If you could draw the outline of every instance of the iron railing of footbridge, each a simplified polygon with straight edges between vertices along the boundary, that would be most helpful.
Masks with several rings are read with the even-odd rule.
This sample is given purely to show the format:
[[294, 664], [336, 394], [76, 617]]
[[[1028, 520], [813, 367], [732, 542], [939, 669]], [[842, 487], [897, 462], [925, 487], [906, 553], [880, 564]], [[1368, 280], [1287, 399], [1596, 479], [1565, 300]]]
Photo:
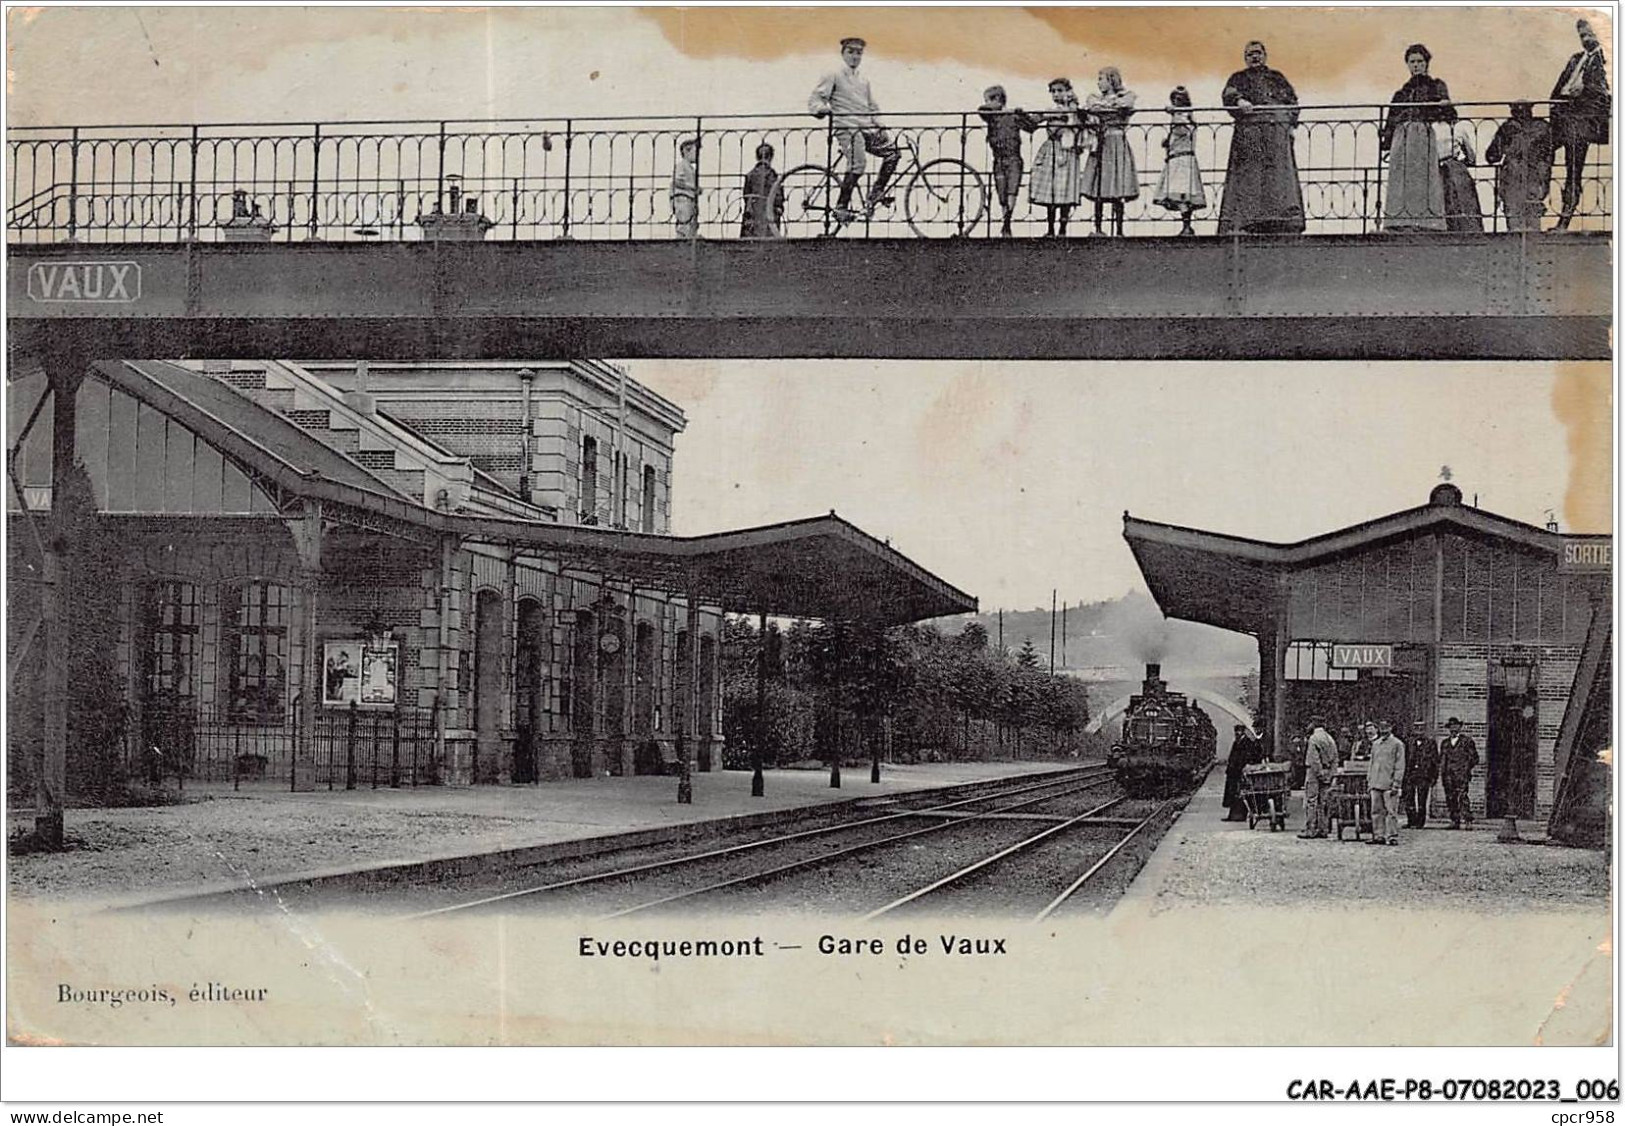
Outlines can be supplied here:
[[[699, 137], [697, 234], [709, 239], [740, 238], [746, 202], [744, 179], [762, 142], [774, 146], [774, 169], [789, 176], [778, 232], [784, 236], [998, 236], [1000, 219], [985, 125], [977, 113], [886, 113], [885, 124], [906, 149], [894, 205], [843, 225], [831, 222], [827, 168], [841, 148], [833, 124], [801, 115], [125, 126], [14, 127], [7, 130], [7, 238], [10, 243], [483, 239], [494, 240], [652, 240], [684, 237], [673, 220], [670, 187], [681, 140]], [[1383, 229], [1388, 166], [1379, 151], [1386, 105], [1305, 105], [1291, 131], [1309, 234], [1372, 234]], [[1434, 125], [1441, 156], [1463, 140], [1484, 231], [1514, 227], [1497, 194], [1497, 168], [1484, 160], [1509, 111], [1505, 103], [1458, 103], [1455, 126]], [[1153, 201], [1171, 118], [1166, 108], [1137, 110], [1124, 127], [1141, 190], [1125, 207], [1125, 231], [1130, 235], [1175, 235], [1181, 219]], [[1223, 106], [1193, 109], [1195, 151], [1207, 199], [1195, 216], [1196, 234], [1214, 234], [1223, 196], [1234, 118]], [[1612, 177], [1607, 147], [1591, 146], [1571, 227], [1588, 231], [1611, 230]], [[1024, 141], [1027, 173], [1013, 219], [1018, 237], [1045, 233], [1045, 209], [1029, 199], [1034, 157], [1046, 134], [1042, 126]], [[1536, 168], [1537, 225], [1553, 229], [1561, 209], [1566, 155], [1559, 149], [1549, 175]], [[1090, 232], [1094, 205], [1084, 199], [1072, 215], [1071, 235]]]

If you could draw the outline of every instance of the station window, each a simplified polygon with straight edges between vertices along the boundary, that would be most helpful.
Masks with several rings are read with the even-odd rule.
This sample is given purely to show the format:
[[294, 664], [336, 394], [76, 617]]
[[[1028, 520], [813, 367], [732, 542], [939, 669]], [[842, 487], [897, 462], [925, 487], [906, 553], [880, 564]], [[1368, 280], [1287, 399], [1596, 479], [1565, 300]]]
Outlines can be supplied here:
[[234, 722], [269, 724], [280, 723], [284, 717], [290, 595], [287, 588], [274, 584], [255, 582], [223, 588], [221, 601], [222, 651], [230, 661], [228, 685], [228, 716]]
[[1288, 645], [1285, 655], [1282, 673], [1283, 679], [1302, 681], [1356, 681], [1359, 673], [1354, 669], [1335, 668], [1332, 664], [1332, 642], [1308, 641], [1294, 641]]
[[583, 436], [582, 441], [581, 476], [579, 492], [580, 498], [580, 521], [585, 524], [597, 524], [597, 514], [598, 447], [596, 439], [590, 436]]
[[656, 521], [656, 469], [650, 465], [644, 465], [642, 472], [642, 480], [641, 509], [643, 526], [642, 530], [646, 533], [656, 533], [658, 529]]
[[197, 588], [194, 584], [176, 581], [158, 581], [147, 587], [146, 609], [148, 638], [146, 670], [148, 698], [192, 699], [195, 695], [197, 659], [200, 647], [200, 608]]

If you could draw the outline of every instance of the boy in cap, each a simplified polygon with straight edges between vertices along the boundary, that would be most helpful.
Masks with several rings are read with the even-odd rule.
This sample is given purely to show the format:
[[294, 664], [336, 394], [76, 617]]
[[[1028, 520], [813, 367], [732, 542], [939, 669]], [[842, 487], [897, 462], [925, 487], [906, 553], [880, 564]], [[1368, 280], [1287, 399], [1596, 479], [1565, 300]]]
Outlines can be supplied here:
[[894, 201], [886, 190], [901, 158], [901, 152], [879, 120], [879, 108], [873, 97], [869, 79], [858, 72], [867, 43], [862, 38], [849, 37], [841, 40], [842, 68], [825, 76], [818, 82], [809, 98], [809, 111], [817, 118], [831, 118], [835, 143], [845, 158], [846, 166], [836, 205], [836, 218], [845, 223], [854, 217], [850, 207], [852, 194], [866, 169], [866, 153], [880, 156], [882, 162], [869, 198], [866, 214], [871, 214], [876, 206], [890, 206]]
[[696, 238], [698, 233], [698, 202], [699, 186], [697, 168], [699, 141], [694, 136], [682, 140], [679, 145], [679, 156], [672, 176], [669, 194], [677, 235], [682, 238]]
[[984, 100], [979, 112], [987, 126], [989, 147], [993, 155], [993, 182], [1003, 213], [1001, 236], [1012, 236], [1012, 217], [1024, 172], [1021, 132], [1034, 132], [1039, 124], [1037, 119], [1020, 108], [1007, 110], [1007, 94], [1002, 86], [995, 85], [984, 91]]

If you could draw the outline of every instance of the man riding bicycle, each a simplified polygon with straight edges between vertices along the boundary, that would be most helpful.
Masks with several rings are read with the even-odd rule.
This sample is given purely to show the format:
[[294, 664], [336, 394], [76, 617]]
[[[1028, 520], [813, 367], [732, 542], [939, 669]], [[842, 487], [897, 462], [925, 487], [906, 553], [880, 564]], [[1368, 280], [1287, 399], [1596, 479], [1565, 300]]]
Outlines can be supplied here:
[[895, 200], [885, 192], [903, 154], [878, 119], [879, 107], [874, 101], [868, 79], [858, 73], [867, 42], [861, 38], [849, 37], [841, 41], [842, 68], [821, 79], [809, 97], [809, 111], [817, 118], [831, 117], [834, 140], [847, 160], [835, 210], [835, 217], [844, 224], [854, 218], [850, 205], [853, 192], [866, 168], [866, 154], [874, 154], [882, 160], [865, 212], [869, 216], [877, 205], [891, 206]]

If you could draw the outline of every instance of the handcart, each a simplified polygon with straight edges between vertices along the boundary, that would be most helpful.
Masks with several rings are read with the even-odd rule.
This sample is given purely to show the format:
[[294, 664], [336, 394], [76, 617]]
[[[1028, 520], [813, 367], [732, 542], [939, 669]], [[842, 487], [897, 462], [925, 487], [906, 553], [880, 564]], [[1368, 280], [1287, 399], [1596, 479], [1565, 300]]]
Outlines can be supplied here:
[[1248, 828], [1252, 829], [1261, 821], [1267, 821], [1272, 832], [1286, 828], [1287, 804], [1289, 791], [1290, 763], [1265, 762], [1244, 767], [1242, 777], [1242, 795], [1248, 809]]
[[1357, 842], [1361, 833], [1373, 834], [1367, 762], [1354, 760], [1337, 769], [1333, 776], [1331, 789], [1328, 794], [1329, 827], [1335, 831], [1337, 839], [1342, 840], [1344, 828], [1352, 828]]

